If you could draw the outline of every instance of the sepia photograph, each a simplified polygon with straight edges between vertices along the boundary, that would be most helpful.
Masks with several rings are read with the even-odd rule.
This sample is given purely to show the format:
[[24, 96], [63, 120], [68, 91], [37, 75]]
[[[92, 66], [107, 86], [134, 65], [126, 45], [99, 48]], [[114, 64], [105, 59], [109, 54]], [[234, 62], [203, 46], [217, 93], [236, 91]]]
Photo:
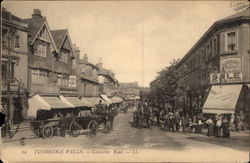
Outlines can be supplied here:
[[0, 135], [0, 159], [5, 163], [19, 163], [104, 162], [221, 162], [244, 163], [250, 161], [250, 17], [250, 2], [246, 0], [229, 1], [167, 0], [121, 0], [33, 1], [16, 1], [6, 0], [1, 4], [0, 111], [1, 118]]

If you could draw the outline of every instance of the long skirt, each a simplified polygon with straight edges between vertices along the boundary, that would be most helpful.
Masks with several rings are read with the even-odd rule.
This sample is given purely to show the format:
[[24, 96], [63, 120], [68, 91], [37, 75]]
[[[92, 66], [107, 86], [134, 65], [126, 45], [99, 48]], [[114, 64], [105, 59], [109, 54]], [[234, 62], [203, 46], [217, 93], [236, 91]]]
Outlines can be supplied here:
[[221, 137], [221, 127], [215, 126], [215, 136], [217, 137]]
[[230, 131], [228, 127], [223, 127], [223, 137], [230, 137]]
[[213, 124], [209, 124], [208, 129], [207, 136], [214, 136], [214, 125]]

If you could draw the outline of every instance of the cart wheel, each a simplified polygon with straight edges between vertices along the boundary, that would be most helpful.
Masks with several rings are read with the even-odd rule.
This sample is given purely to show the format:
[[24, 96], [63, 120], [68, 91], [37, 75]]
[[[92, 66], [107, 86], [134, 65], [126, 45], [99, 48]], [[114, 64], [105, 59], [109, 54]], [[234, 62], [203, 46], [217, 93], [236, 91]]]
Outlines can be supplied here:
[[88, 132], [89, 136], [95, 136], [97, 132], [98, 128], [98, 124], [95, 120], [91, 120], [88, 125], [89, 133]]
[[110, 133], [112, 128], [112, 125], [110, 121], [107, 121], [105, 125], [105, 129], [107, 133]]
[[54, 132], [55, 134], [53, 135], [58, 135], [56, 136], [60, 135], [61, 132], [59, 127], [54, 127]]
[[79, 123], [74, 120], [70, 123], [69, 129], [72, 136], [75, 137], [79, 136], [80, 134], [81, 127], [80, 127]]
[[53, 127], [49, 126], [45, 126], [47, 127], [44, 127], [42, 131], [43, 137], [44, 138], [49, 138], [53, 136]]

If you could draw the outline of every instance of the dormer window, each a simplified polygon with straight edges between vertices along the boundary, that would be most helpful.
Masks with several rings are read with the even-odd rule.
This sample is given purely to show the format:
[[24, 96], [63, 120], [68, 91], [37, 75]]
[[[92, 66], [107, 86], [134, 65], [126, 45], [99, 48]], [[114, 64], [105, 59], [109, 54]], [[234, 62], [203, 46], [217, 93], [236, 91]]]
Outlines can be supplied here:
[[35, 47], [35, 49], [34, 54], [38, 56], [45, 57], [46, 57], [46, 45], [41, 43], [40, 44], [36, 44]]
[[67, 63], [68, 55], [69, 53], [65, 51], [61, 51], [60, 60], [62, 62]]

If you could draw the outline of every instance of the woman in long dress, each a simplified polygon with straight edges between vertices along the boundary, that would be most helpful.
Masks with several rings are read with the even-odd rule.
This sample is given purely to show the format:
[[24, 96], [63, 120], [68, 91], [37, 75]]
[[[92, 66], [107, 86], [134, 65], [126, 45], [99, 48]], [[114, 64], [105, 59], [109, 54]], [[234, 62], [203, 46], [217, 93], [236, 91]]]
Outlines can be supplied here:
[[230, 125], [228, 120], [227, 117], [224, 117], [222, 121], [222, 126], [221, 124], [222, 130], [223, 135], [221, 136], [226, 137], [230, 137], [230, 130], [229, 129]]
[[207, 125], [208, 123], [208, 129], [207, 136], [214, 136], [214, 124], [212, 119], [211, 118], [210, 116], [209, 118], [206, 122]]

